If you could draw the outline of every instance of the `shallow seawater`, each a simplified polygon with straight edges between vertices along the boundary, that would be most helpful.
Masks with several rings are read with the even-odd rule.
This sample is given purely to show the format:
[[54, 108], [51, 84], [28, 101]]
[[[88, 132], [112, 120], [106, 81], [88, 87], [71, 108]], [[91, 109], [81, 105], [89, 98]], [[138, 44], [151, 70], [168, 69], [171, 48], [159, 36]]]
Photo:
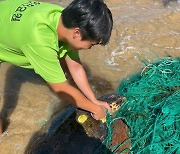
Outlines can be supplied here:
[[[96, 46], [89, 50], [80, 51], [81, 60], [87, 72], [87, 75], [91, 85], [97, 97], [110, 93], [115, 93], [121, 81], [138, 72], [141, 72], [145, 65], [149, 63], [167, 56], [172, 57], [180, 57], [180, 2], [171, 2], [165, 8], [161, 0], [105, 0], [113, 15], [114, 25], [110, 42], [105, 46]], [[19, 154], [23, 153], [30, 140], [35, 134], [35, 132], [43, 131], [42, 126], [48, 122], [52, 115], [63, 108], [64, 108], [65, 103], [60, 102], [58, 99], [41, 79], [36, 75], [33, 72], [3, 64], [1, 67], [0, 82], [1, 89], [0, 94], [0, 109], [4, 108], [3, 113], [10, 119], [10, 124], [6, 133], [0, 140], [0, 153], [19, 153]], [[54, 0], [48, 2], [57, 3], [65, 7], [72, 1], [70, 0]]]
[[[113, 15], [114, 23], [114, 27], [111, 38], [109, 44], [104, 47], [95, 47], [89, 51], [81, 51], [82, 60], [89, 69], [90, 75], [89, 76], [93, 83], [95, 89], [103, 85], [102, 80], [106, 81], [102, 89], [111, 90], [116, 90], [120, 82], [121, 81], [129, 76], [142, 70], [145, 64], [152, 62], [166, 56], [179, 57], [180, 55], [180, 23], [177, 21], [180, 21], [180, 3], [170, 3], [168, 6], [164, 7], [160, 1], [142, 0], [134, 1], [130, 0], [126, 1], [114, 0], [106, 1], [111, 10]], [[93, 80], [98, 78], [99, 76], [99, 80]]]

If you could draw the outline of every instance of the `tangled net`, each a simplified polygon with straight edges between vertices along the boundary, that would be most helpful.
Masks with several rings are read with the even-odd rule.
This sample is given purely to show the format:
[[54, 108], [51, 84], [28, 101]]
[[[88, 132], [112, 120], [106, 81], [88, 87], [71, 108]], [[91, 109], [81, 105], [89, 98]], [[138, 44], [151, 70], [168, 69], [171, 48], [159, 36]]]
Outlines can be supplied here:
[[[141, 73], [135, 75], [122, 82], [119, 88], [117, 93], [122, 95], [126, 97], [126, 101], [124, 103], [121, 107], [113, 117], [108, 114], [107, 119], [108, 133], [107, 137], [104, 142], [108, 148], [110, 148], [113, 153], [122, 153], [126, 152], [140, 154], [180, 154], [180, 58], [167, 58], [160, 61], [150, 64], [146, 64], [146, 66]], [[117, 119], [122, 119], [126, 124], [129, 128], [129, 132], [127, 132], [129, 137], [125, 142], [109, 147], [112, 140], [112, 134], [113, 130], [112, 125]], [[125, 144], [130, 144], [131, 148], [118, 152], [119, 148]]]

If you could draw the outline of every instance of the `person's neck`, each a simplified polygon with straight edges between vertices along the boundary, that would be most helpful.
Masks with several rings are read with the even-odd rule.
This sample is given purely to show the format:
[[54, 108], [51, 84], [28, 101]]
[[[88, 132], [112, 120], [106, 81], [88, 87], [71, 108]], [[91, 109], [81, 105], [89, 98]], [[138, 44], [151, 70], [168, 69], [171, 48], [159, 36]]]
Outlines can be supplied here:
[[57, 31], [59, 41], [66, 42], [66, 37], [67, 33], [66, 35], [67, 31], [67, 30], [64, 26], [62, 22], [62, 19], [61, 16], [58, 24]]

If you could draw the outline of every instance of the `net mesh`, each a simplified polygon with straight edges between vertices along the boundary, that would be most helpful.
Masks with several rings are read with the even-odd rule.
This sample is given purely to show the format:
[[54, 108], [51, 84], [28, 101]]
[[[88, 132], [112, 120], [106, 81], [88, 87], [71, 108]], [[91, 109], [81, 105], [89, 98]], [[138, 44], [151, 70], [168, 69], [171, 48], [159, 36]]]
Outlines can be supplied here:
[[[146, 65], [142, 71], [142, 72], [132, 76], [122, 82], [119, 87], [117, 93], [125, 96], [126, 100], [121, 107], [114, 116], [107, 115], [107, 122], [108, 134], [104, 142], [108, 148], [110, 148], [113, 153], [125, 153], [126, 152], [140, 154], [163, 154], [180, 153], [180, 58], [166, 58], [154, 63], [144, 64]], [[124, 142], [111, 146], [113, 129], [112, 124], [119, 119], [123, 120], [129, 128], [128, 135], [129, 139]], [[125, 144], [131, 144], [130, 148], [122, 150], [124, 151], [119, 152], [120, 147]]]

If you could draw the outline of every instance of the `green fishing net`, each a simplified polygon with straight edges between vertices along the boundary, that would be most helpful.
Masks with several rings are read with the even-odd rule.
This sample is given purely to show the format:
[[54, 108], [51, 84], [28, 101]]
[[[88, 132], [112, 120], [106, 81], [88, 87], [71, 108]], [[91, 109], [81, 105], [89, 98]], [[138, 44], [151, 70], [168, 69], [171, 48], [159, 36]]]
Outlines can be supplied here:
[[[130, 77], [122, 82], [119, 87], [117, 93], [125, 96], [126, 100], [121, 107], [114, 116], [107, 115], [107, 119], [108, 133], [107, 137], [104, 142], [108, 148], [110, 148], [113, 153], [122, 153], [126, 152], [138, 154], [180, 154], [180, 58], [166, 58], [154, 63], [145, 63], [145, 67], [142, 72]], [[112, 141], [112, 134], [113, 130], [112, 125], [117, 119], [121, 119], [125, 122], [129, 129], [128, 133], [129, 139], [121, 143], [111, 146], [110, 145]], [[118, 152], [119, 148], [125, 144], [130, 144], [131, 148]]]

